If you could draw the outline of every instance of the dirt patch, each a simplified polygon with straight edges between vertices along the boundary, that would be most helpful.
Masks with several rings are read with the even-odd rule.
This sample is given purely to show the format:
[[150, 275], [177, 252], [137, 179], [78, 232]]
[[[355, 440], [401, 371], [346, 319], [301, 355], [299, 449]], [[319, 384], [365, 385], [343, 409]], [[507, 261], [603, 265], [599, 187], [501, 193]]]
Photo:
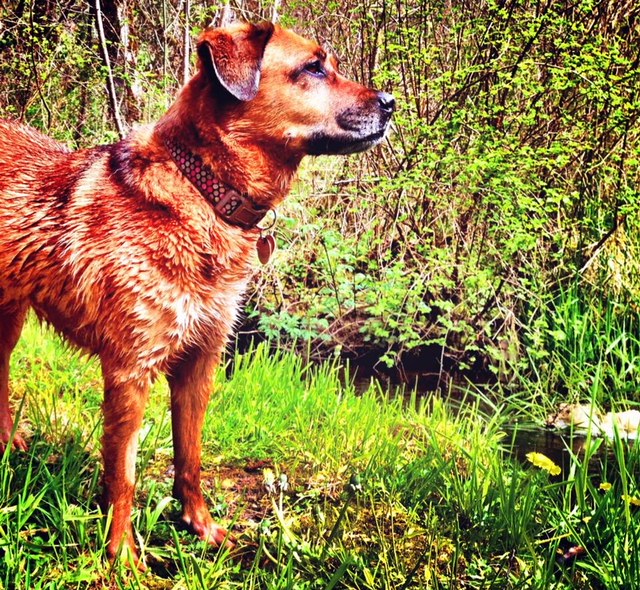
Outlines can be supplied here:
[[220, 465], [202, 474], [202, 481], [203, 489], [218, 497], [222, 496], [227, 506], [227, 512], [235, 521], [237, 527], [244, 528], [248, 523], [258, 522], [270, 514], [270, 502], [264, 476], [265, 470], [279, 471], [271, 460], [250, 460], [244, 465]]

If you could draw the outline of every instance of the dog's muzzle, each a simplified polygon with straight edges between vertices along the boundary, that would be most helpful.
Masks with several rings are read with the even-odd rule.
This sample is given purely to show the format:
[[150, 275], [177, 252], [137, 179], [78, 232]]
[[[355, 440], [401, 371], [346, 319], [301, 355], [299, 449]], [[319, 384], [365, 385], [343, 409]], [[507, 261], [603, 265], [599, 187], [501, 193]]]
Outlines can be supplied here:
[[384, 138], [388, 130], [390, 121], [396, 106], [395, 98], [390, 94], [383, 92], [376, 92], [370, 100], [363, 104], [353, 105], [345, 109], [337, 115], [335, 120], [340, 131], [332, 134], [317, 132], [310, 139], [307, 153], [312, 155], [329, 154], [348, 154], [365, 151], [381, 142]]
[[374, 99], [364, 105], [357, 105], [351, 106], [339, 113], [336, 117], [336, 121], [339, 127], [344, 131], [354, 135], [354, 140], [364, 139], [377, 134], [384, 133], [395, 109], [395, 98], [390, 94], [379, 92]]

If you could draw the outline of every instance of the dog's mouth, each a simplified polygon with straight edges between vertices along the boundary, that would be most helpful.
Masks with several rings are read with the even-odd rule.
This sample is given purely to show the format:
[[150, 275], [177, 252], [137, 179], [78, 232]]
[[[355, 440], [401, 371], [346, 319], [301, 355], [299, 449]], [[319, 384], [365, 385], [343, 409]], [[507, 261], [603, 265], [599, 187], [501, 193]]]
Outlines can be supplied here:
[[386, 135], [387, 130], [387, 126], [382, 130], [364, 137], [345, 133], [332, 135], [321, 133], [314, 133], [309, 140], [307, 147], [307, 153], [310, 155], [347, 155], [365, 151], [380, 143]]

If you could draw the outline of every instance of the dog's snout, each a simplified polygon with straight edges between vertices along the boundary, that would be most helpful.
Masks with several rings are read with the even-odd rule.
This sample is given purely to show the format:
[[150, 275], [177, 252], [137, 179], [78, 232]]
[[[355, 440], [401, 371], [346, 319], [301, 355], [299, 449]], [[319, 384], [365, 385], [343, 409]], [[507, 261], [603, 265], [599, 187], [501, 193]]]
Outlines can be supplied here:
[[388, 93], [382, 92], [378, 92], [378, 102], [380, 107], [382, 111], [390, 115], [394, 112], [396, 102], [394, 96]]

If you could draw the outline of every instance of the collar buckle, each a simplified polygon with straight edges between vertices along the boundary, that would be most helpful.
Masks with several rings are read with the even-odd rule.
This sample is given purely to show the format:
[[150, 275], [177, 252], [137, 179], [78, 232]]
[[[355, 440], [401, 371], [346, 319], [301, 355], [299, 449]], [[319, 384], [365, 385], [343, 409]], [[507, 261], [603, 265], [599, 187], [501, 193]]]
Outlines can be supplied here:
[[214, 206], [214, 209], [224, 218], [235, 224], [247, 229], [254, 228], [266, 215], [269, 209], [257, 205], [249, 198], [238, 193], [235, 189], [229, 189]]

